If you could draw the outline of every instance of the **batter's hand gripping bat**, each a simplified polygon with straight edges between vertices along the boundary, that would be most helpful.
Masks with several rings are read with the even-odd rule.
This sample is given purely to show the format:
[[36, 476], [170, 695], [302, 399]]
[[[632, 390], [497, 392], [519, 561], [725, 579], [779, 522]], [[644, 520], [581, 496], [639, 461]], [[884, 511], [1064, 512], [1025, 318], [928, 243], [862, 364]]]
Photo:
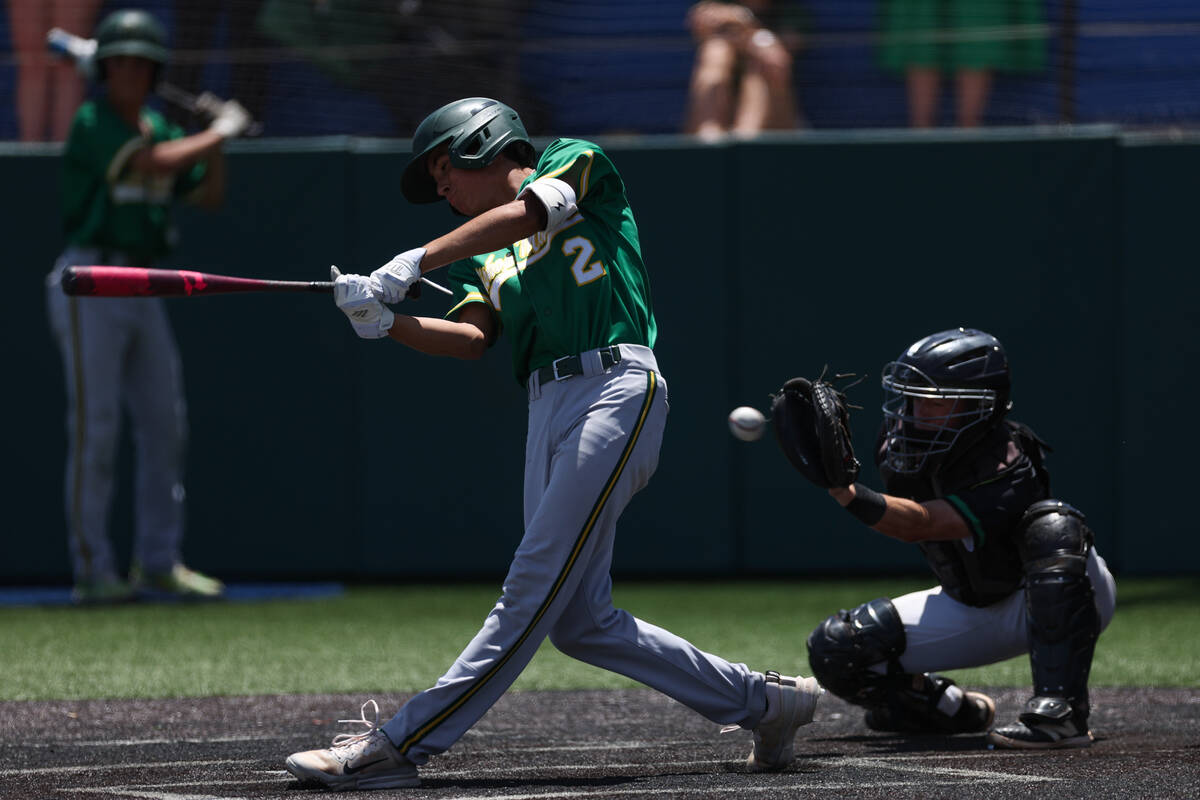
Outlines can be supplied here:
[[[95, 79], [95, 66], [94, 57], [98, 42], [94, 39], [85, 39], [56, 27], [48, 31], [46, 39], [48, 49], [56, 55], [70, 59], [74, 62], [79, 73], [89, 80]], [[205, 114], [212, 117], [219, 113], [223, 100], [208, 92], [199, 95], [195, 95], [165, 81], [160, 80], [155, 87], [156, 93], [168, 102], [192, 113]], [[260, 136], [263, 128], [260, 122], [253, 122], [246, 131], [245, 136]]]
[[[65, 294], [75, 296], [112, 297], [132, 297], [155, 296], [164, 297], [255, 292], [308, 292], [331, 293], [335, 284], [331, 281], [290, 281], [246, 278], [188, 270], [152, 269], [118, 266], [94, 265], [90, 266], [72, 266], [65, 269], [62, 278], [62, 287]], [[422, 276], [421, 282], [449, 295], [453, 292]], [[407, 296], [414, 299], [420, 296], [419, 285], [414, 285]]]

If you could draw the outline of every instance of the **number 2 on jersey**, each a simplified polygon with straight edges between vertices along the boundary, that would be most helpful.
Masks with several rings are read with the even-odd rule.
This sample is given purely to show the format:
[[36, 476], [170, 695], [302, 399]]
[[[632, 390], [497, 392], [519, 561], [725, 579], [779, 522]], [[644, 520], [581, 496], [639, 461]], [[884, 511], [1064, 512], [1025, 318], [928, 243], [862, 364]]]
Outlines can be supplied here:
[[587, 262], [595, 252], [595, 248], [591, 241], [584, 237], [579, 236], [568, 239], [563, 243], [562, 252], [569, 257], [575, 255], [571, 270], [578, 286], [587, 284], [606, 274], [603, 263], [599, 260]]

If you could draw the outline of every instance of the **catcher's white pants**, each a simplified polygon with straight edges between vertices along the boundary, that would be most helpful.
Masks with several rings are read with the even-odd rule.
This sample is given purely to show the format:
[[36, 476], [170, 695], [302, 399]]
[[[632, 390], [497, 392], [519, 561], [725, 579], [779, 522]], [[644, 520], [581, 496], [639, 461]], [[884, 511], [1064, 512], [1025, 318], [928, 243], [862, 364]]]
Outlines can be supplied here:
[[[65, 499], [71, 557], [76, 581], [116, 579], [118, 570], [108, 529], [116, 459], [123, 412], [128, 412], [134, 442], [134, 558], [150, 573], [167, 571], [179, 561], [184, 523], [183, 459], [188, 435], [180, 355], [161, 298], [67, 297], [61, 290], [61, 273], [67, 266], [98, 263], [98, 250], [71, 246], [64, 253], [47, 279], [47, 314], [63, 360], [67, 398], [66, 420], [68, 451], [65, 480]], [[120, 253], [108, 253], [105, 260], [119, 265], [128, 263]]]
[[434, 687], [413, 697], [383, 729], [404, 755], [418, 765], [453, 745], [496, 701], [522, 671], [547, 636], [563, 652], [588, 663], [626, 675], [667, 694], [715, 722], [753, 727], [766, 709], [764, 675], [703, 652], [677, 636], [613, 607], [609, 574], [617, 520], [631, 497], [646, 484], [656, 467], [668, 410], [667, 388], [649, 348], [621, 344], [622, 360], [607, 372], [601, 371], [598, 356], [583, 359], [589, 373], [542, 386], [531, 378], [525, 477], [525, 532], [504, 583], [503, 592], [480, 631]]
[[[985, 607], [968, 606], [950, 597], [939, 586], [899, 597], [892, 600], [904, 625], [907, 646], [899, 661], [905, 672], [916, 673], [967, 668], [987, 665], [1028, 653], [1025, 594], [1020, 589], [1001, 601]], [[1107, 627], [1113, 616], [1115, 607], [1115, 582], [1104, 561], [1093, 546], [1088, 557], [1088, 574], [1091, 580], [1102, 629]], [[886, 665], [876, 665], [876, 670], [885, 671]]]

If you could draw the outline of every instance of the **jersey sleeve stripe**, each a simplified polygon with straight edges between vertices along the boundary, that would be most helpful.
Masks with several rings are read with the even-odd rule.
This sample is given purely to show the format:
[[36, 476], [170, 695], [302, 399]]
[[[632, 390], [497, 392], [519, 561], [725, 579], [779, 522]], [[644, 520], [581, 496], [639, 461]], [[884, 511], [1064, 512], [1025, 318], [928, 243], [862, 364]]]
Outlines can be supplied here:
[[471, 303], [482, 302], [486, 303], [487, 299], [480, 292], [474, 291], [469, 293], [459, 302], [447, 311], [443, 318], [448, 318], [457, 312], [466, 305]]
[[971, 527], [977, 543], [981, 546], [985, 544], [986, 540], [986, 533], [980, 521], [960, 498], [955, 495], [950, 495], [945, 498], [958, 512]]
[[[583, 150], [579, 156], [588, 158], [583, 170], [578, 189], [577, 200], [581, 201], [587, 192], [590, 173], [594, 158], [594, 151], [590, 150]], [[577, 157], [569, 163], [554, 171], [538, 176], [535, 180], [546, 178], [556, 178], [575, 166], [579, 159]]]
[[580, 182], [578, 198], [580, 203], [588, 192], [590, 177], [590, 173], [594, 160], [594, 151], [588, 150], [583, 152], [587, 159], [587, 163], [584, 169]]
[[564, 565], [545, 598], [521, 634], [507, 650], [452, 703], [420, 725], [402, 742], [395, 745], [402, 755], [434, 730], [471, 699], [487, 682], [493, 678], [522, 647], [534, 632], [557, 597], [575, 565], [628, 461], [638, 442], [658, 390], [656, 373], [647, 372], [647, 389], [636, 423], [616, 464], [586, 520]]

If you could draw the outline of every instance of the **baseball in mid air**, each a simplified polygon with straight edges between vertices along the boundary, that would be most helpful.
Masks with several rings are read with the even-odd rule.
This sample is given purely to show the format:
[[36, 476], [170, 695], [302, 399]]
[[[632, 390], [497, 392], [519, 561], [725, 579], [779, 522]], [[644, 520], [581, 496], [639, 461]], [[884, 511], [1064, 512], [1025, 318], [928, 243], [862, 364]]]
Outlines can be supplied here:
[[753, 441], [759, 439], [765, 430], [766, 420], [762, 412], [754, 408], [746, 406], [740, 406], [731, 411], [728, 418], [729, 427], [734, 436], [743, 441]]

